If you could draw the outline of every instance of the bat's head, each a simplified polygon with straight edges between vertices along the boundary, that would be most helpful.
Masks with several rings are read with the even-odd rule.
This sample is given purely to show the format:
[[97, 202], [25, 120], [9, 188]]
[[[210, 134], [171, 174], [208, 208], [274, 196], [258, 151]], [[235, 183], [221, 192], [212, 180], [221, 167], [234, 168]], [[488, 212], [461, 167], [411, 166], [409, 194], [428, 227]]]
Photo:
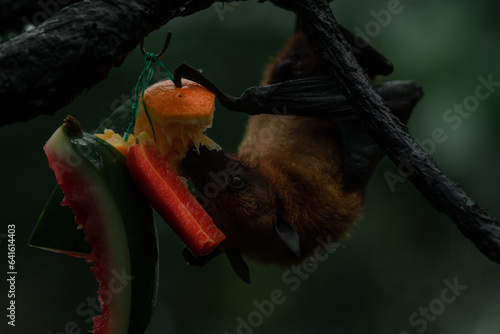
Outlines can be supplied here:
[[280, 216], [276, 209], [276, 200], [270, 192], [266, 180], [255, 166], [251, 166], [231, 156], [225, 155], [222, 151], [210, 150], [203, 146], [198, 150], [191, 150], [183, 161], [183, 167], [196, 189], [195, 196], [207, 212], [213, 219], [218, 228], [226, 235], [226, 240], [220, 245], [225, 250], [236, 251], [264, 262], [283, 262], [283, 258], [291, 257], [292, 261], [296, 257], [280, 233], [280, 227], [288, 233], [286, 224], [281, 221]]

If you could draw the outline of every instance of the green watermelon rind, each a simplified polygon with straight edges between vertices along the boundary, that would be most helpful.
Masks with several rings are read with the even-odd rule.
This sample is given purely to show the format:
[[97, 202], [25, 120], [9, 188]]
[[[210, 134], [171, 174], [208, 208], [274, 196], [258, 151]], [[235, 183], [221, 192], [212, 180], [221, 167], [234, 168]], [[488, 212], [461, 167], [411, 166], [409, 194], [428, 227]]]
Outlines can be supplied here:
[[[82, 231], [73, 228], [74, 215], [69, 208], [60, 205], [64, 198], [64, 194], [57, 184], [56, 184], [40, 215], [30, 236], [28, 242], [29, 246], [67, 254], [78, 257], [84, 257], [90, 254], [90, 248], [84, 240]], [[109, 117], [103, 120], [95, 131], [97, 133], [102, 133], [106, 128], [114, 130], [117, 133], [124, 133], [129, 125], [131, 118], [131, 107], [135, 98], [131, 98], [118, 107]]]
[[[47, 142], [46, 151], [50, 154], [55, 153], [63, 174], [76, 172], [79, 179], [87, 185], [87, 189], [73, 189], [72, 194], [79, 195], [72, 199], [81, 205], [88, 204], [87, 215], [95, 215], [102, 225], [92, 228], [86, 225], [83, 229], [93, 250], [88, 259], [97, 261], [93, 269], [94, 273], [101, 276], [100, 290], [101, 298], [110, 302], [104, 306], [109, 312], [109, 317], [104, 321], [110, 323], [112, 330], [105, 334], [134, 334], [143, 333], [149, 323], [156, 299], [158, 283], [158, 241], [151, 208], [129, 177], [124, 156], [106, 142], [90, 134], [75, 136], [68, 134], [62, 125]], [[108, 293], [104, 299], [102, 290], [104, 282], [108, 282]], [[116, 293], [109, 295], [111, 285]], [[58, 179], [64, 191], [64, 182]], [[67, 196], [71, 203], [71, 196]], [[97, 254], [101, 250], [104, 254]]]

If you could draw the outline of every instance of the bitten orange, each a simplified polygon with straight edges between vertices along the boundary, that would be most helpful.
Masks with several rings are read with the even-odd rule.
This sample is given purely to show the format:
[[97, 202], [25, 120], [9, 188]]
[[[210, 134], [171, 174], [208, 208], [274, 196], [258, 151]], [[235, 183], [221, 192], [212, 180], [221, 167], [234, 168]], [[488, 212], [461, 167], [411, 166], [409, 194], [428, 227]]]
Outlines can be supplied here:
[[215, 98], [214, 94], [199, 84], [186, 79], [182, 79], [182, 87], [176, 87], [171, 80], [162, 81], [146, 89], [144, 96], [145, 109], [141, 98], [134, 130], [135, 137], [146, 131], [150, 138], [155, 138], [161, 153], [165, 155], [170, 164], [179, 172], [180, 162], [185, 156], [189, 148], [194, 146], [197, 150], [201, 144], [211, 149], [219, 149], [218, 145], [205, 135], [205, 131], [212, 126], [214, 112]]

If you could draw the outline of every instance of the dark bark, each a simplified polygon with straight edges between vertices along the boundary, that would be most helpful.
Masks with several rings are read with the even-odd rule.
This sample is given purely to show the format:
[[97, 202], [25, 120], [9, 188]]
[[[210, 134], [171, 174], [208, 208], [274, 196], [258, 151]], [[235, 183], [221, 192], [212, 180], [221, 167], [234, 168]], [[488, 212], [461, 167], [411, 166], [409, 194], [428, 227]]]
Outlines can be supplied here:
[[329, 65], [329, 71], [339, 82], [346, 97], [355, 108], [360, 118], [364, 121], [373, 137], [397, 166], [405, 166], [408, 173], [408, 177], [427, 200], [438, 210], [446, 214], [452, 219], [463, 234], [473, 242], [480, 251], [493, 261], [500, 263], [500, 225], [488, 212], [476, 203], [455, 183], [441, 171], [434, 161], [419, 145], [410, 135], [407, 128], [391, 113], [380, 96], [374, 91], [373, 87], [357, 63], [355, 58], [348, 49], [334, 16], [326, 0], [300, 0], [295, 2], [294, 10], [298, 14], [301, 26], [314, 48]]
[[106, 78], [112, 68], [119, 65], [147, 34], [165, 24], [174, 17], [186, 16], [209, 7], [215, 0], [150, 0], [126, 1], [81, 1], [66, 7], [36, 28], [0, 45], [0, 126], [20, 121], [26, 121], [42, 114], [51, 114], [69, 103], [84, 91]]

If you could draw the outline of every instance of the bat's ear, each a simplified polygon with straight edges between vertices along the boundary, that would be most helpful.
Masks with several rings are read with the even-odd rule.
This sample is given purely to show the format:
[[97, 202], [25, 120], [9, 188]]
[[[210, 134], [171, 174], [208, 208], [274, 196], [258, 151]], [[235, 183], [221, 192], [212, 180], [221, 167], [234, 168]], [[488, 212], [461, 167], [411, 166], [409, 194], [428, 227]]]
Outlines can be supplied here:
[[246, 263], [243, 259], [241, 255], [238, 251], [230, 250], [226, 250], [225, 252], [234, 271], [240, 279], [241, 278], [245, 283], [249, 284], [250, 282], [250, 277], [248, 265]]
[[274, 228], [280, 239], [284, 241], [284, 242], [297, 257], [298, 259], [301, 255], [300, 248], [300, 241], [298, 233], [294, 226], [288, 221], [278, 212], [275, 219], [274, 224]]

